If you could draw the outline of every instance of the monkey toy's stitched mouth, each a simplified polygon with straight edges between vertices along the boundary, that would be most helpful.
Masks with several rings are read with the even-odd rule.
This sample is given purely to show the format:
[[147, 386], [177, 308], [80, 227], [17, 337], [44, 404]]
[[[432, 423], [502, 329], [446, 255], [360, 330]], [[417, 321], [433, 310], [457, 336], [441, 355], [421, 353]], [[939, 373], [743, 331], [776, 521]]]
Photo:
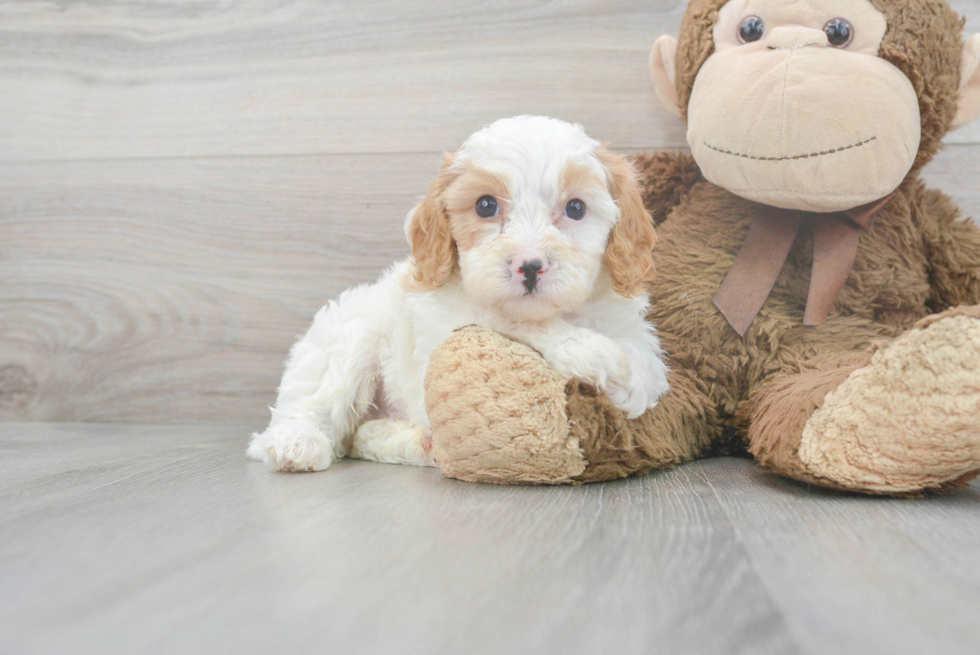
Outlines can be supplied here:
[[876, 141], [877, 137], [875, 136], [863, 141], [847, 146], [824, 151], [793, 156], [773, 157], [763, 157], [735, 152], [714, 146], [705, 141], [704, 145], [710, 149], [721, 153], [752, 160], [777, 162], [806, 159], [820, 157], [835, 154], [862, 147]]

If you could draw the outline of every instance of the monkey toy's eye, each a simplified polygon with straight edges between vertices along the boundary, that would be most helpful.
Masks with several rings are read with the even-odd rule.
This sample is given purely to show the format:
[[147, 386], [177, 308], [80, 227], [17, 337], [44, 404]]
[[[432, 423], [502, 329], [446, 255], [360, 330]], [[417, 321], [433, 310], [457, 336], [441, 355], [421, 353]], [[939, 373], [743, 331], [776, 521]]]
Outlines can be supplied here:
[[741, 43], [745, 44], [760, 41], [765, 32], [765, 22], [758, 16], [752, 15], [744, 19], [740, 24], [738, 36]]
[[586, 212], [586, 206], [584, 202], [578, 199], [573, 199], [567, 203], [565, 210], [565, 215], [570, 219], [578, 221], [584, 219]]
[[499, 206], [497, 201], [493, 196], [485, 195], [478, 200], [476, 206], [476, 212], [479, 217], [484, 218], [491, 218], [496, 216], [499, 211]]
[[852, 25], [848, 20], [841, 18], [835, 18], [830, 21], [824, 26], [824, 30], [828, 38], [829, 43], [832, 47], [839, 48], [845, 48], [852, 43], [854, 36], [854, 30]]

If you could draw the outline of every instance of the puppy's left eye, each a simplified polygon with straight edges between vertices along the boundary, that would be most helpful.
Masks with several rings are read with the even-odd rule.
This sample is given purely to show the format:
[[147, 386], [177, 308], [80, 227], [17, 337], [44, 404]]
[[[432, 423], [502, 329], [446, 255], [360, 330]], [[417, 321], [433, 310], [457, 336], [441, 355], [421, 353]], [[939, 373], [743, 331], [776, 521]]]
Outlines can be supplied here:
[[567, 203], [565, 210], [565, 215], [569, 218], [576, 221], [581, 220], [585, 217], [586, 211], [586, 206], [584, 202], [578, 199], [573, 199]]
[[497, 200], [493, 196], [485, 195], [478, 200], [476, 206], [476, 212], [479, 217], [484, 218], [491, 218], [497, 215], [499, 210], [499, 205]]

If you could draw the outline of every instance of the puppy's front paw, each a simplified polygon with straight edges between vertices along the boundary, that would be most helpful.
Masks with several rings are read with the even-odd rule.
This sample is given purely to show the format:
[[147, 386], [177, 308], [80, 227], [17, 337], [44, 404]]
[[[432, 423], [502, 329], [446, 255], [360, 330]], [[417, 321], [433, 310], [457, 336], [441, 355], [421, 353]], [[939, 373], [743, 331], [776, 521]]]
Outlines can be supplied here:
[[621, 387], [615, 387], [605, 390], [611, 401], [631, 419], [637, 418], [658, 404], [660, 397], [667, 392], [669, 388], [666, 365], [660, 357], [655, 355], [637, 356], [631, 360], [631, 366], [632, 374], [628, 385]]
[[249, 457], [265, 461], [278, 471], [295, 472], [322, 471], [329, 467], [334, 458], [333, 444], [323, 432], [309, 420], [297, 419], [272, 424], [264, 433], [254, 435], [247, 452]]
[[614, 405], [626, 413], [629, 419], [633, 419], [637, 418], [643, 414], [651, 407], [656, 405], [656, 400], [651, 401], [649, 395], [646, 390], [637, 384], [631, 384], [624, 387], [618, 386], [604, 389], [607, 395]]
[[564, 376], [576, 378], [593, 385], [606, 392], [626, 389], [630, 386], [631, 372], [630, 365], [622, 348], [610, 338], [593, 331], [585, 329], [577, 329], [571, 335], [560, 340], [544, 355], [558, 373]]

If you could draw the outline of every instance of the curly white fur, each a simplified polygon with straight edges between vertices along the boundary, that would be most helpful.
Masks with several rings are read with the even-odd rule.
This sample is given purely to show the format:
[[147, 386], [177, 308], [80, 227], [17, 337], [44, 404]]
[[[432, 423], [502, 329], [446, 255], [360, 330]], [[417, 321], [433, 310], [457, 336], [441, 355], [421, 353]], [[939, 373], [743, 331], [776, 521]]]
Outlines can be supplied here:
[[[621, 214], [609, 188], [611, 181], [596, 154], [601, 145], [587, 136], [581, 127], [542, 117], [521, 117], [499, 121], [472, 136], [447, 164], [454, 179], [464, 180], [455, 189], [455, 203], [472, 201], [465, 211], [447, 209], [446, 221], [453, 221], [454, 266], [443, 282], [434, 289], [420, 287], [415, 278], [417, 261], [410, 258], [391, 267], [377, 283], [347, 290], [317, 313], [309, 332], [292, 347], [269, 428], [253, 436], [247, 454], [284, 471], [319, 471], [345, 455], [394, 463], [433, 465], [423, 382], [430, 355], [455, 329], [474, 324], [490, 328], [531, 345], [562, 375], [592, 382], [633, 418], [654, 405], [667, 390], [667, 371], [654, 327], [645, 321], [649, 298], [616, 295], [603, 259], [609, 236]], [[500, 216], [482, 219], [471, 208], [485, 191], [479, 180], [496, 180], [502, 197]], [[522, 257], [542, 257], [549, 264], [530, 291], [519, 267]], [[573, 192], [589, 209], [582, 220], [572, 220], [563, 212]], [[569, 169], [586, 172], [569, 183]], [[419, 208], [408, 214], [409, 228]]]

